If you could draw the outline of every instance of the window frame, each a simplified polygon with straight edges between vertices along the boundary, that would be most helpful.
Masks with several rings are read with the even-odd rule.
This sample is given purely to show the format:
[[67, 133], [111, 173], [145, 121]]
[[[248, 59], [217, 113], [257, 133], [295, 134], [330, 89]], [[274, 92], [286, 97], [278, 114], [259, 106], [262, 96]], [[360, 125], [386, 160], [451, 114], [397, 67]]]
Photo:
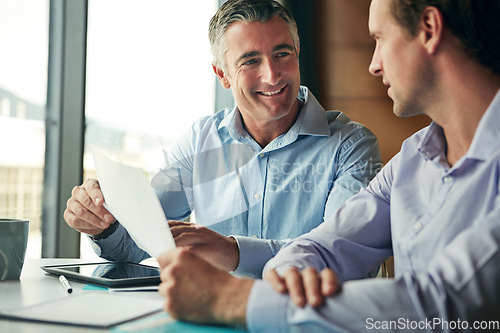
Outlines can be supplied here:
[[[85, 141], [85, 94], [88, 0], [50, 0], [48, 76], [46, 118], [46, 144], [42, 208], [42, 257], [60, 258], [65, 257], [78, 258], [80, 254], [80, 234], [67, 225], [63, 217], [67, 201], [74, 187], [81, 184], [83, 177], [83, 161]], [[215, 112], [227, 107], [234, 107], [234, 101], [231, 90], [224, 89], [218, 82], [215, 87]], [[282, 1], [288, 5], [298, 0]], [[220, 7], [226, 0], [219, 0]]]
[[50, 0], [48, 77], [47, 94], [46, 123], [46, 143], [43, 198], [42, 203], [42, 257], [59, 258], [63, 257], [78, 258], [80, 253], [80, 236], [78, 232], [72, 229], [65, 223], [63, 216], [67, 200], [71, 195], [73, 187], [81, 183], [83, 175], [83, 156], [85, 121], [85, 80], [87, 13], [88, 4], [87, 0]]

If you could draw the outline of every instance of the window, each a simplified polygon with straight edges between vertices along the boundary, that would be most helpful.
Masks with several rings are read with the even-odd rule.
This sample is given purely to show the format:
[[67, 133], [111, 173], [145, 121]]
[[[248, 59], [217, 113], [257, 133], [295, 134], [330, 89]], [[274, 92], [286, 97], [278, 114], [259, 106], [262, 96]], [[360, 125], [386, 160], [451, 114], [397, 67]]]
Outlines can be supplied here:
[[[168, 149], [173, 142], [188, 129], [197, 118], [214, 113], [215, 86], [216, 80], [211, 65], [211, 57], [208, 39], [208, 23], [218, 5], [218, 0], [175, 1], [153, 0], [90, 0], [88, 9], [86, 99], [86, 123], [84, 169], [84, 177], [96, 177], [90, 150], [91, 145], [99, 147], [123, 162], [143, 168], [151, 174], [159, 168], [163, 160], [162, 149]], [[81, 241], [81, 258], [93, 256], [93, 252], [85, 239]]]
[[39, 258], [41, 254], [41, 230], [42, 192], [45, 144], [45, 114], [47, 85], [49, 0], [0, 0], [0, 43], [2, 51], [0, 57], [0, 218], [27, 218], [30, 222], [30, 231], [27, 254], [27, 258]]
[[[67, 238], [62, 215], [63, 206], [74, 181], [61, 166], [74, 170], [78, 168], [78, 162], [67, 164], [74, 159], [61, 151], [77, 154], [84, 149], [84, 177], [96, 177], [89, 151], [91, 144], [99, 147], [123, 161], [140, 167], [152, 173], [159, 168], [163, 160], [162, 149], [167, 149], [196, 119], [214, 112], [216, 80], [211, 67], [211, 58], [208, 41], [208, 22], [218, 6], [218, 0], [198, 0], [187, 3], [158, 0], [98, 0], [63, 2], [44, 0], [0, 0], [0, 102], [0, 217], [25, 218], [30, 219], [30, 231], [27, 258], [67, 255], [66, 243], [75, 244], [72, 238]], [[81, 147], [80, 140], [71, 140], [72, 133], [62, 120], [81, 116], [81, 99], [74, 97], [83, 81], [79, 74], [86, 69], [85, 88], [85, 146]], [[71, 53], [77, 43], [82, 43], [87, 19], [86, 64], [78, 61], [79, 51]], [[49, 50], [49, 20], [54, 19], [50, 32], [54, 47]], [[88, 242], [84, 240], [82, 253], [88, 253]], [[42, 210], [52, 212], [45, 217], [42, 229]]]

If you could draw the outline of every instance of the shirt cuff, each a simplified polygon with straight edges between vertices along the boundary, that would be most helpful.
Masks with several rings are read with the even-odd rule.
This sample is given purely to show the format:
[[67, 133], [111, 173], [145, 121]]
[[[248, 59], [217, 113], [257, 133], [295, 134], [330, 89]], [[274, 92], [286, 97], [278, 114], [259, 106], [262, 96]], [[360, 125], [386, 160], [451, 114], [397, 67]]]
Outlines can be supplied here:
[[247, 328], [252, 332], [283, 332], [286, 327], [286, 315], [287, 305], [289, 301], [289, 297], [277, 292], [267, 283], [262, 280], [256, 280], [253, 285], [248, 299], [246, 312], [247, 324]]
[[242, 236], [230, 236], [236, 239], [239, 250], [239, 261], [238, 266], [234, 273], [241, 276], [246, 276], [254, 278], [261, 278], [263, 269], [268, 260], [269, 260], [274, 256], [270, 246], [267, 240]]
[[108, 253], [115, 249], [125, 236], [127, 230], [120, 224], [116, 230], [110, 236], [105, 239], [95, 241], [89, 235], [88, 239], [91, 241], [92, 247], [96, 254], [101, 257], [107, 257]]

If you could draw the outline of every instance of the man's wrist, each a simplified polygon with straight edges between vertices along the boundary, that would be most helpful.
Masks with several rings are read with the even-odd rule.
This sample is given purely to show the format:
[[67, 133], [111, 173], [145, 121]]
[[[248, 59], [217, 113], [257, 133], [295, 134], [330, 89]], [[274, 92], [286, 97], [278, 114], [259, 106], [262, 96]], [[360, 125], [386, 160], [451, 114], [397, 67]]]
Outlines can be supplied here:
[[231, 276], [227, 283], [223, 283], [224, 287], [219, 294], [218, 301], [215, 306], [214, 313], [218, 320], [218, 321], [233, 325], [244, 326], [246, 325], [246, 316], [247, 304], [251, 289], [255, 280], [238, 278]]
[[117, 229], [119, 226], [119, 222], [117, 221], [113, 223], [107, 228], [100, 233], [96, 235], [89, 235], [92, 240], [95, 241], [99, 241], [107, 238], [113, 234]]
[[227, 269], [229, 270], [227, 271], [233, 272], [238, 268], [239, 264], [240, 256], [240, 252], [239, 245], [235, 237], [231, 235], [228, 238], [232, 244], [234, 250], [229, 252], [236, 254], [230, 258], [227, 259], [228, 265]]

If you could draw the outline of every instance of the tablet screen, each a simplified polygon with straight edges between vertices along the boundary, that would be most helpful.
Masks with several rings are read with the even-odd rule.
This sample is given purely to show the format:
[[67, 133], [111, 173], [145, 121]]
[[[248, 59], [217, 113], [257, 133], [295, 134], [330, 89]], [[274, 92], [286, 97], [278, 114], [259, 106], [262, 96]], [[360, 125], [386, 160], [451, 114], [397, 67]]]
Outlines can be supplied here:
[[159, 272], [157, 268], [147, 266], [130, 264], [128, 263], [108, 263], [104, 264], [94, 264], [79, 266], [75, 266], [59, 267], [61, 270], [73, 272], [89, 277], [100, 277], [110, 279], [123, 279], [147, 277], [159, 276]]
[[138, 264], [128, 263], [110, 262], [108, 263], [78, 264], [70, 265], [44, 266], [41, 268], [51, 274], [60, 275], [65, 275], [66, 277], [98, 284], [109, 286], [140, 285], [160, 284], [159, 274], [159, 269], [155, 267]]

